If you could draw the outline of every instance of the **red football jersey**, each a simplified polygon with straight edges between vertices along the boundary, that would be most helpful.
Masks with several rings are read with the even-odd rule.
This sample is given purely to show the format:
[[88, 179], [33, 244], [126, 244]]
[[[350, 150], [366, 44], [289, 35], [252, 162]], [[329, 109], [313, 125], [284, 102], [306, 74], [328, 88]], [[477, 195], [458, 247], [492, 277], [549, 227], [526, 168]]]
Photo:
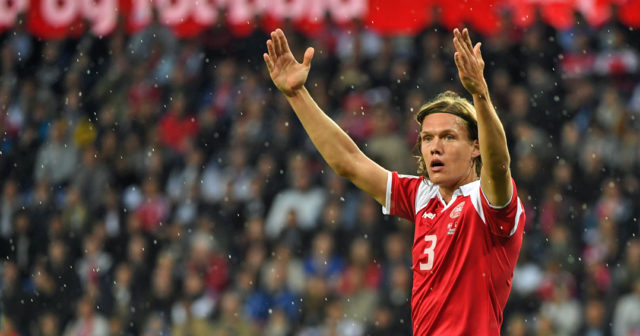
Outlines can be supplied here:
[[413, 275], [412, 306], [413, 336], [434, 335], [499, 335], [503, 317], [503, 311], [511, 289], [513, 273], [521, 247], [525, 217], [514, 182], [512, 198], [506, 206], [497, 208], [489, 204], [481, 190], [480, 180], [462, 186], [456, 190], [447, 205], [441, 197], [438, 186], [421, 177], [401, 175], [390, 171], [387, 183], [386, 202], [383, 213], [402, 217], [415, 222], [414, 240], [412, 250]]

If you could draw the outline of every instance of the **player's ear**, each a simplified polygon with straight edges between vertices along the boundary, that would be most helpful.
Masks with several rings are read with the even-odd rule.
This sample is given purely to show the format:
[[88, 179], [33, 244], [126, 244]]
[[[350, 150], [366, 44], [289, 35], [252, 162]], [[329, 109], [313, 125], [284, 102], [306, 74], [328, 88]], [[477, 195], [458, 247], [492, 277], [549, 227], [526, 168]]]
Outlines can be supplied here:
[[480, 150], [479, 143], [478, 139], [474, 139], [472, 143], [473, 148], [472, 151], [472, 158], [475, 159], [480, 156]]

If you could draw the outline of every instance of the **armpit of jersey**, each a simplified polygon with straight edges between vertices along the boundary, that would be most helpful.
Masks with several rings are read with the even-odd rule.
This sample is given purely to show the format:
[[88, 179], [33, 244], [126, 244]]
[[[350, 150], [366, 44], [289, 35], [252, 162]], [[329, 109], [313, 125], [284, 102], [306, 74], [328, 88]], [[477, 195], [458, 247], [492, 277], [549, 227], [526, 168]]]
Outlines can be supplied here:
[[487, 225], [491, 233], [503, 237], [510, 237], [514, 235], [520, 225], [524, 225], [524, 213], [522, 204], [520, 200], [517, 196], [517, 190], [515, 184], [512, 179], [513, 189], [513, 193], [508, 203], [501, 207], [492, 206], [483, 194], [479, 183], [477, 189], [470, 194], [471, 201], [474, 207], [482, 221]]
[[409, 220], [413, 221], [414, 217], [419, 210], [424, 207], [437, 189], [429, 182], [418, 176], [406, 175], [401, 175], [394, 171], [388, 173], [385, 205], [383, 208], [383, 214], [399, 216]]

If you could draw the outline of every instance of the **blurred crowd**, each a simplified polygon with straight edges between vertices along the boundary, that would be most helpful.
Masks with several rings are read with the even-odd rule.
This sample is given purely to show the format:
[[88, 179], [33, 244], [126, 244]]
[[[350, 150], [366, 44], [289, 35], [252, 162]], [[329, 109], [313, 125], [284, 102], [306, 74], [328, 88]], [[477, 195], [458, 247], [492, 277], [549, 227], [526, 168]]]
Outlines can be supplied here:
[[[261, 29], [244, 38], [233, 38], [224, 26], [215, 27], [190, 40], [177, 40], [168, 29], [156, 23], [131, 36], [119, 29], [105, 38], [86, 34], [77, 39], [41, 42], [28, 34], [23, 23], [0, 35], [0, 289], [1, 335], [348, 335], [410, 335], [412, 223], [385, 216], [374, 200], [331, 171], [314, 148], [284, 98], [270, 82], [262, 58], [268, 36]], [[578, 20], [572, 28], [562, 32], [540, 23], [523, 30], [510, 25], [495, 37], [471, 36], [482, 43], [488, 85], [508, 136], [514, 177], [527, 214], [524, 240], [503, 322], [504, 335], [640, 335], [640, 88], [640, 32], [612, 22], [595, 29]], [[356, 22], [345, 28], [328, 26], [312, 39], [284, 27], [297, 58], [308, 45], [317, 48], [307, 86], [315, 100], [370, 156], [388, 169], [415, 175], [416, 111], [424, 103], [448, 88], [465, 96], [454, 65], [451, 33], [435, 23], [416, 36], [382, 37]]]

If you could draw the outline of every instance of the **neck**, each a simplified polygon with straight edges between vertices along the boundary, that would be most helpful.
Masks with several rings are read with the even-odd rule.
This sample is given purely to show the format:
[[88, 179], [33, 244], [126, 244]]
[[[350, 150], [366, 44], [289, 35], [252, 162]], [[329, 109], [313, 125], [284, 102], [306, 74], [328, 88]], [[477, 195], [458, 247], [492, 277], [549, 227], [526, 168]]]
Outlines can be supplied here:
[[452, 197], [453, 193], [457, 188], [453, 189], [440, 186], [439, 190], [442, 197], [445, 203], [448, 204], [450, 201]]

